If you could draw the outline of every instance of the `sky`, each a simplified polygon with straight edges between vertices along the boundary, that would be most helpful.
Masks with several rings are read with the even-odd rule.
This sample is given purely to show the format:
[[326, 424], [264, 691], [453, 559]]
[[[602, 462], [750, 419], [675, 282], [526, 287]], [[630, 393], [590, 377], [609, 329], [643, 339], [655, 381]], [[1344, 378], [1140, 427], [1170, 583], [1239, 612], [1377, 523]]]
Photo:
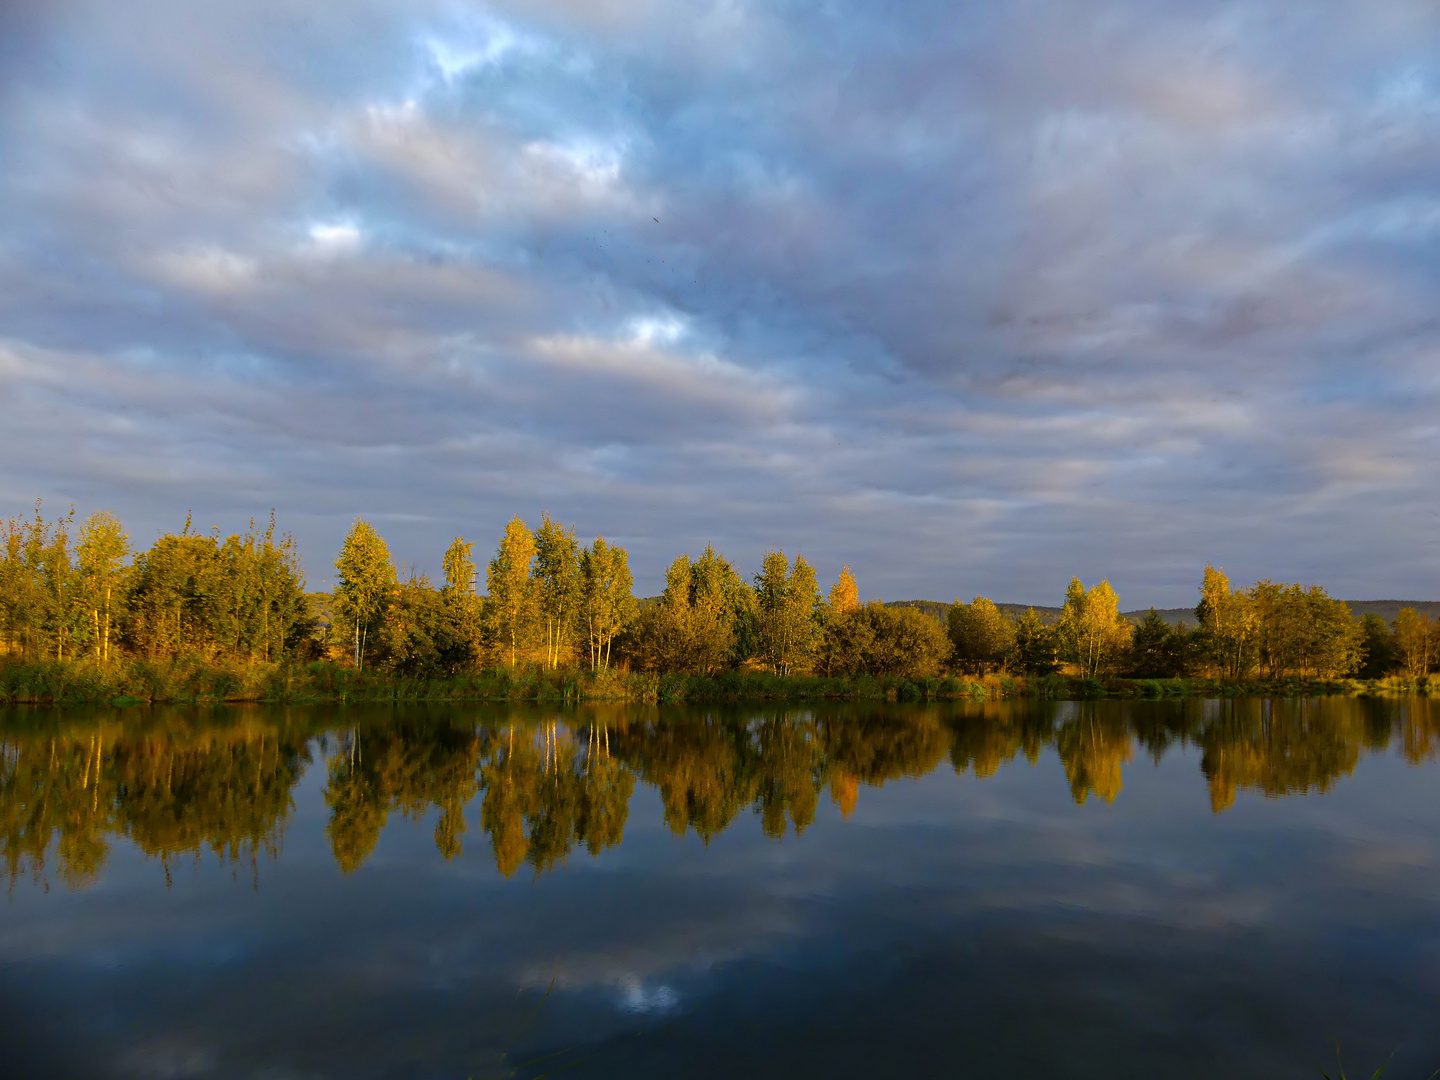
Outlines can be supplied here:
[[628, 547], [638, 594], [658, 593], [668, 561], [712, 542], [748, 575], [772, 546], [807, 556], [826, 583], [848, 562], [865, 597], [1059, 603], [1070, 577], [1113, 582], [1125, 607], [1192, 605], [1207, 561], [1241, 581], [1318, 581], [1346, 599], [1440, 597], [1440, 6], [1426, 0], [1203, 3], [1196, 0], [1019, 0], [994, 4], [599, 0], [509, 2], [10, 0], [0, 5], [0, 513], [114, 510], [142, 547], [185, 520], [231, 533], [270, 513], [300, 542], [311, 587], [329, 588], [335, 551], [356, 516], [374, 523], [402, 567], [438, 576], [443, 547], [462, 534], [484, 559], [512, 514], [538, 525], [542, 513]]

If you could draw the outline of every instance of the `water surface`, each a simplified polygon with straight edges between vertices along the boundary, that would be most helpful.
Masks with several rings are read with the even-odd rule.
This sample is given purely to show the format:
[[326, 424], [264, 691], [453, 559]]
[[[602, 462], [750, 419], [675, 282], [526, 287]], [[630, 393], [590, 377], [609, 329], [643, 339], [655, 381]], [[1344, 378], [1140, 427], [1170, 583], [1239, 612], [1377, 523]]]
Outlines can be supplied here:
[[1390, 1060], [1387, 1077], [1430, 1076], [1440, 1057], [1440, 702], [1330, 699], [1311, 701], [1035, 703], [664, 709], [630, 707], [21, 711], [0, 714], [0, 848], [10, 889], [0, 922], [0, 1070], [13, 1076], [355, 1078], [782, 1076], [1304, 1077], [1333, 1064], [1337, 1042], [1352, 1074]]

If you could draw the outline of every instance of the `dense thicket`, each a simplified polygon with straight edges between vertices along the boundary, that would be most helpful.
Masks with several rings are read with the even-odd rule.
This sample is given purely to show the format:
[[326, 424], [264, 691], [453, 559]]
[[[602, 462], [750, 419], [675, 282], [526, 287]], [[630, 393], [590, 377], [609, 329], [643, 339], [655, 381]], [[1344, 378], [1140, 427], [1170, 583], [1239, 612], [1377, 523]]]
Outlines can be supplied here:
[[276, 536], [273, 518], [263, 532], [252, 525], [243, 536], [198, 535], [187, 521], [181, 533], [162, 536], [146, 552], [132, 552], [127, 535], [113, 514], [95, 513], [76, 529], [72, 514], [47, 523], [37, 508], [32, 518], [5, 521], [0, 559], [0, 649], [25, 659], [91, 659], [103, 662], [121, 653], [152, 658], [191, 656], [213, 661], [273, 661], [306, 649], [313, 626], [292, 539]]
[[942, 623], [923, 605], [864, 603], [848, 566], [823, 598], [814, 567], [774, 549], [749, 579], [710, 545], [696, 558], [681, 554], [668, 568], [662, 596], [643, 604], [635, 599], [626, 549], [599, 537], [585, 546], [546, 514], [535, 531], [517, 516], [507, 524], [484, 571], [485, 594], [479, 595], [472, 543], [457, 537], [443, 555], [444, 583], [437, 587], [424, 575], [399, 576], [384, 540], [368, 522], [356, 521], [336, 558], [337, 586], [332, 596], [306, 595], [293, 540], [269, 526], [224, 538], [185, 527], [136, 552], [114, 515], [95, 513], [77, 527], [72, 514], [49, 522], [36, 513], [5, 522], [0, 560], [0, 652], [30, 660], [194, 659], [241, 664], [315, 658], [399, 676], [429, 679], [494, 668], [623, 670], [712, 677], [728, 671], [924, 679], [947, 673], [1152, 678], [1206, 676], [1230, 680], [1428, 675], [1440, 659], [1440, 628], [1408, 607], [1389, 626], [1374, 615], [1360, 620], [1322, 588], [1262, 580], [1238, 590], [1213, 566], [1204, 569], [1194, 625], [1170, 626], [1154, 612], [1132, 625], [1109, 583], [1071, 582], [1058, 616], [1048, 622], [1032, 609], [1014, 618], [984, 596], [951, 605]]

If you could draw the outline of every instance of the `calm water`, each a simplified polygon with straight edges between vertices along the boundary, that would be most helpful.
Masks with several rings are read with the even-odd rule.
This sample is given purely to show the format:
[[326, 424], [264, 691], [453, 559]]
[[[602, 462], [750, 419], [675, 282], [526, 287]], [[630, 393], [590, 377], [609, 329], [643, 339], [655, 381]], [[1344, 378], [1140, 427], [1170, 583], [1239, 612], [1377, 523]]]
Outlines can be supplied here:
[[1387, 1079], [1429, 1076], [1440, 1054], [1440, 701], [1248, 701], [697, 709], [632, 708], [15, 712], [0, 715], [0, 847], [10, 883], [0, 915], [0, 1070], [13, 1077], [475, 1078], [740, 1076], [1313, 1077], [1341, 1051], [1352, 1075], [1390, 1060]]

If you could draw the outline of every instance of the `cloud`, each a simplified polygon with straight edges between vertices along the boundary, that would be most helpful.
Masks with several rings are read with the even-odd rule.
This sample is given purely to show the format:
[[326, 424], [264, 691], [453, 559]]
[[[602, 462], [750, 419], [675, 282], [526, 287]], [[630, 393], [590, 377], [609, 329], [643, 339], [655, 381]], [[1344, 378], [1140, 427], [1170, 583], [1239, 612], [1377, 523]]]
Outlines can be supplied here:
[[805, 551], [827, 576], [849, 561], [867, 595], [1056, 600], [1070, 575], [1111, 577], [1127, 605], [1187, 603], [1204, 562], [1222, 560], [1233, 575], [1321, 580], [1346, 596], [1438, 594], [1435, 297], [1440, 280], [1440, 15], [1409, 2], [1200, 6], [1093, 0], [984, 9], [920, 3], [895, 13], [842, 2], [811, 13], [730, 3], [503, 4], [279, 3], [200, 8], [159, 0], [114, 7], [75, 0], [14, 9], [0, 28], [0, 343], [0, 494], [16, 512], [35, 498], [118, 510], [144, 538], [192, 508], [230, 529], [272, 505], [297, 533], [316, 584], [354, 515], [374, 516], [405, 563], [430, 570], [455, 531], [486, 545], [512, 513], [550, 513], [629, 544], [641, 592], [654, 591], [671, 556], [711, 541], [747, 566], [772, 544]]

